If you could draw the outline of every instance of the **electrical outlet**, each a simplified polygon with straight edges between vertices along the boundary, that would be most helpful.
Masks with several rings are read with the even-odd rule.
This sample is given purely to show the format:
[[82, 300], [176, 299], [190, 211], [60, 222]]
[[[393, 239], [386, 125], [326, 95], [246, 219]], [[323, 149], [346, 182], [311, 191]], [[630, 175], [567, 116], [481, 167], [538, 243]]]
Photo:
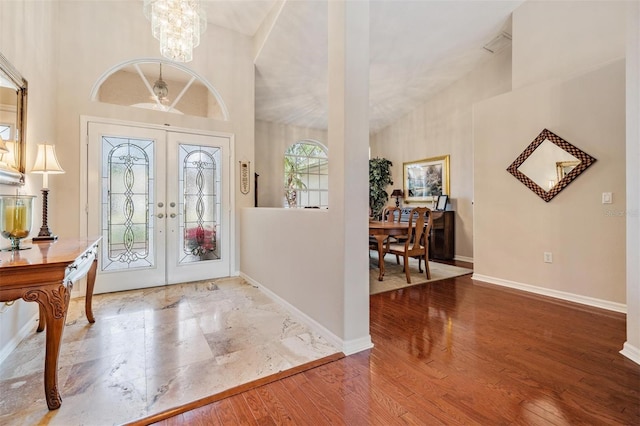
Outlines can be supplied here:
[[610, 192], [603, 192], [602, 195], [602, 204], [611, 204], [612, 202], [612, 193]]
[[544, 252], [544, 262], [547, 263], [552, 263], [553, 261], [552, 253], [550, 252]]

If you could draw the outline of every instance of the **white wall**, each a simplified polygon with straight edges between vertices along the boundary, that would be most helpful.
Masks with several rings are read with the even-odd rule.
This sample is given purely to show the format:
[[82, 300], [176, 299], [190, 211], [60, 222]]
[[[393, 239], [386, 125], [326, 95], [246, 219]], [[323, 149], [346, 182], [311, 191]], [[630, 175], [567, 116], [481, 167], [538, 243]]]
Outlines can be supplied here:
[[[597, 70], [569, 80], [546, 82], [520, 89], [478, 104], [474, 110], [475, 194], [474, 229], [474, 278], [512, 286], [525, 285], [546, 289], [549, 294], [564, 292], [566, 298], [622, 311], [625, 301], [625, 218], [614, 213], [625, 209], [624, 61], [617, 61]], [[593, 165], [548, 203], [544, 201], [505, 170], [545, 127], [597, 159]], [[601, 205], [601, 192], [614, 192], [613, 204]], [[553, 264], [543, 263], [543, 252], [552, 252]]]
[[[255, 171], [259, 174], [258, 207], [283, 207], [284, 194], [283, 183], [284, 170], [283, 165], [283, 157], [286, 148], [297, 141], [308, 139], [315, 140], [328, 147], [326, 130], [304, 128], [257, 120], [255, 128]], [[329, 161], [331, 161], [331, 155], [329, 151]]]
[[455, 254], [457, 258], [471, 261], [474, 256], [473, 249], [473, 181], [474, 177], [473, 160], [472, 107], [474, 103], [511, 90], [511, 56], [509, 48], [496, 55], [487, 52], [487, 60], [477, 68], [466, 76], [434, 96], [418, 108], [400, 119], [390, 126], [371, 136], [371, 157], [385, 157], [393, 162], [392, 171], [394, 184], [389, 192], [394, 188], [402, 188], [403, 176], [403, 162], [407, 162], [449, 154], [450, 158], [450, 186], [451, 208], [456, 210], [455, 235]]
[[[625, 212], [625, 80], [624, 47], [625, 4], [620, 2], [562, 2], [532, 1], [524, 4], [513, 13], [513, 63], [514, 91], [477, 104], [474, 109], [474, 166], [475, 170], [474, 253], [474, 278], [515, 287], [624, 312], [626, 300], [625, 257], [625, 218], [617, 212]], [[596, 158], [597, 162], [548, 203], [543, 201], [506, 171], [506, 167], [521, 153], [543, 128], [547, 128]], [[601, 205], [601, 192], [613, 192], [613, 204]], [[543, 252], [553, 252], [553, 264], [543, 264]], [[586, 32], [596, 32], [599, 38], [596, 44]]]
[[[48, 140], [55, 135], [56, 123], [55, 119], [56, 101], [58, 91], [55, 82], [55, 72], [57, 68], [55, 27], [57, 20], [57, 5], [49, 2], [13, 2], [1, 1], [0, 9], [0, 51], [9, 60], [28, 82], [28, 98], [26, 127], [27, 153], [27, 171], [32, 166], [35, 159], [36, 143]], [[37, 316], [38, 308], [36, 303], [19, 300], [12, 307], [6, 307], [0, 302], [0, 361], [9, 354], [26, 333], [33, 332], [36, 323], [29, 321]], [[20, 188], [21, 193], [39, 195], [42, 182], [40, 175], [27, 175], [25, 186]], [[41, 195], [34, 204], [34, 223], [32, 229], [37, 231], [40, 226]], [[0, 185], [0, 194], [14, 194], [17, 187]], [[3, 238], [0, 244], [4, 247], [9, 242]]]
[[612, 59], [625, 57], [625, 25], [626, 1], [610, 0], [593, 1], [577, 0], [528, 0], [513, 12], [513, 89], [555, 78], [563, 78], [595, 68]]

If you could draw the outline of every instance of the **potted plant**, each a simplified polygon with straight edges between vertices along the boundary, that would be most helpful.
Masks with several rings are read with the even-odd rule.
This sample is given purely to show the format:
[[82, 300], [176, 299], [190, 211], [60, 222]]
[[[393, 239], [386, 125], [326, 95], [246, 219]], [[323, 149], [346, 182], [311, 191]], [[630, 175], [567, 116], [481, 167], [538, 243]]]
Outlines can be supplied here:
[[375, 218], [380, 218], [382, 211], [386, 205], [389, 197], [388, 193], [386, 191], [386, 187], [393, 184], [390, 168], [392, 166], [392, 162], [384, 158], [374, 158], [369, 160], [369, 204], [371, 215]]

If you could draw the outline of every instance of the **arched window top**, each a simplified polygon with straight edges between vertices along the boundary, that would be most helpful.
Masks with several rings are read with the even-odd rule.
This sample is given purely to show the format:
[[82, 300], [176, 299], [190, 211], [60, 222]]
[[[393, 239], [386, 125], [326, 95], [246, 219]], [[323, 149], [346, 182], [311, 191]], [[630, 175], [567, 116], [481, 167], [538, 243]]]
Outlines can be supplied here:
[[143, 58], [128, 61], [118, 64], [106, 71], [95, 83], [91, 92], [91, 100], [101, 102], [156, 110], [173, 113], [204, 117], [225, 121], [229, 121], [229, 114], [223, 99], [214, 87], [202, 77], [182, 64], [157, 58]]
[[322, 144], [318, 141], [309, 139], [296, 142], [289, 146], [285, 151], [285, 155], [300, 156], [310, 157], [317, 158], [328, 158], [327, 152], [327, 148]]
[[284, 207], [313, 207], [324, 208], [328, 207], [328, 157], [326, 148], [320, 142], [312, 140], [301, 140], [289, 146], [284, 153]]

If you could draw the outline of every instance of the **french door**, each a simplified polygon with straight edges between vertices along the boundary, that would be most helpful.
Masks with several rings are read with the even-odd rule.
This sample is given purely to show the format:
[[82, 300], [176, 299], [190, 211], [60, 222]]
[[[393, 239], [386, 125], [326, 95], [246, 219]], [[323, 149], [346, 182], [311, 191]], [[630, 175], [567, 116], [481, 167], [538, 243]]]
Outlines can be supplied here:
[[205, 279], [230, 275], [230, 204], [229, 165], [230, 137], [193, 134], [149, 128], [88, 122], [87, 174], [88, 178], [87, 211], [87, 235], [103, 235], [95, 293], [118, 291]]

